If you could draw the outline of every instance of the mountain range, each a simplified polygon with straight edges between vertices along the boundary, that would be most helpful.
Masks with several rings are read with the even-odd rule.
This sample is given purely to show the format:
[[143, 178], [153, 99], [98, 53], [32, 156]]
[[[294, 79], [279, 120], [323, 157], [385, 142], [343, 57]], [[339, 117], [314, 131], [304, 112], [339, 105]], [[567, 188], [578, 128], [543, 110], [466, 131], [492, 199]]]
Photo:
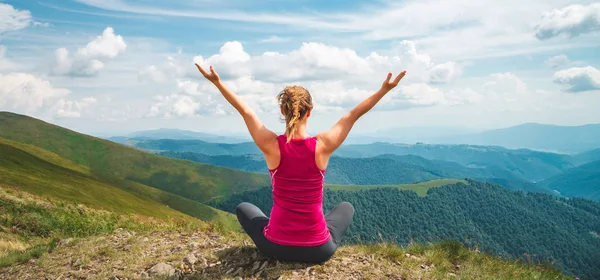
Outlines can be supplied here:
[[[483, 146], [498, 146], [510, 149], [526, 149], [558, 153], [574, 154], [600, 148], [600, 124], [591, 124], [576, 126], [563, 126], [534, 123], [527, 123], [506, 128], [479, 131], [472, 129], [441, 127], [399, 127], [383, 129], [373, 133], [351, 133], [345, 141], [345, 145], [362, 144], [370, 144], [380, 142], [407, 144], [427, 143], [432, 144], [463, 144]], [[158, 140], [162, 139], [185, 140], [201, 140], [206, 142], [232, 144], [252, 141], [249, 136], [222, 136], [185, 130], [169, 129], [159, 129], [131, 133], [126, 136], [116, 136], [108, 139], [124, 144], [127, 140]]]

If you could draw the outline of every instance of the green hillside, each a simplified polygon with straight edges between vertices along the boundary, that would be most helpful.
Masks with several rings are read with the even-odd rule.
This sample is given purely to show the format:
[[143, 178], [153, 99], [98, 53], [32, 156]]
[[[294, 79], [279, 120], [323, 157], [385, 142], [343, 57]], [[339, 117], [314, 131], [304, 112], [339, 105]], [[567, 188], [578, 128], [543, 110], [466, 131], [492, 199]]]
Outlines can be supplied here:
[[600, 161], [594, 161], [571, 169], [566, 171], [565, 173], [551, 178], [540, 183], [544, 185], [549, 189], [558, 191], [562, 195], [570, 197], [581, 197], [590, 199], [600, 201]]
[[89, 172], [88, 168], [65, 159], [55, 154], [33, 146], [19, 143], [0, 138], [0, 185], [20, 189], [36, 195], [55, 198], [117, 213], [133, 213], [165, 219], [180, 219], [188, 222], [194, 217], [202, 220], [219, 222], [228, 227], [237, 227], [234, 216], [194, 201], [147, 186], [133, 182], [118, 180], [119, 188], [112, 184], [118, 179], [100, 179]]
[[130, 182], [142, 184], [153, 187], [197, 201], [202, 202], [218, 196], [226, 196], [232, 193], [259, 188], [269, 185], [269, 176], [262, 174], [257, 174], [204, 164], [166, 158], [144, 152], [109, 141], [82, 134], [26, 116], [5, 112], [0, 112], [0, 123], [3, 127], [0, 131], [0, 137], [17, 142], [33, 145], [54, 153], [79, 165], [89, 168], [89, 172], [99, 178], [105, 178], [122, 188], [132, 188]]
[[[516, 259], [554, 262], [566, 272], [587, 279], [598, 279], [600, 275], [600, 268], [597, 261], [600, 257], [600, 237], [600, 203], [589, 200], [574, 198], [566, 199], [544, 194], [512, 191], [494, 184], [467, 180], [469, 184], [459, 183], [428, 189], [426, 196], [421, 196], [412, 191], [401, 190], [397, 188], [367, 188], [356, 191], [325, 190], [323, 206], [325, 213], [342, 201], [347, 201], [353, 204], [356, 210], [353, 222], [348, 230], [344, 244], [365, 244], [376, 243], [382, 240], [404, 245], [414, 242], [437, 242], [447, 239], [463, 242], [474, 248], [507, 258]], [[251, 202], [267, 214], [273, 204], [271, 189], [265, 188], [234, 195], [228, 200], [212, 203], [214, 207], [233, 213], [240, 202]]]
[[326, 185], [326, 189], [337, 191], [360, 191], [373, 189], [378, 188], [395, 188], [401, 190], [408, 190], [413, 191], [420, 196], [425, 196], [429, 189], [453, 184], [462, 183], [468, 184], [468, 181], [455, 179], [440, 179], [434, 180], [413, 184], [389, 185], [374, 185], [370, 186], [362, 185]]

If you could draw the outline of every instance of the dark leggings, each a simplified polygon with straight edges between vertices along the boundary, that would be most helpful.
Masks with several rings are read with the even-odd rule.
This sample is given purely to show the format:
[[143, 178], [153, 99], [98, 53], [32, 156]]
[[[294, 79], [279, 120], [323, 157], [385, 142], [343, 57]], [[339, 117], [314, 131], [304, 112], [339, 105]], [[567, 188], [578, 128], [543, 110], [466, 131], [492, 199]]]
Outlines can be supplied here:
[[263, 228], [269, 223], [269, 218], [257, 207], [250, 203], [244, 202], [237, 206], [236, 212], [238, 220], [245, 231], [251, 238], [260, 252], [268, 257], [282, 261], [300, 262], [309, 263], [321, 263], [330, 259], [335, 252], [339, 243], [342, 239], [353, 218], [354, 212], [353, 206], [347, 202], [342, 202], [329, 212], [325, 217], [326, 222], [332, 238], [325, 244], [318, 246], [289, 246], [276, 244], [267, 239], [263, 234]]

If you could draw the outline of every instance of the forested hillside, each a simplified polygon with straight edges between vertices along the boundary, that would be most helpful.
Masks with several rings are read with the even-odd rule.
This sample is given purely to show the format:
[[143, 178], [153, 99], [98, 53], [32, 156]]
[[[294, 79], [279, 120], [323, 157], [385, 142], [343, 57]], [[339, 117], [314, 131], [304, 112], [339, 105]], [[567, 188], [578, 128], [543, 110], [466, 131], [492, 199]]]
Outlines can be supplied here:
[[[584, 199], [563, 199], [544, 194], [516, 192], [508, 190], [495, 184], [469, 181], [469, 186], [461, 183], [438, 188], [430, 189], [424, 198], [411, 191], [402, 191], [395, 188], [382, 188], [360, 191], [325, 191], [324, 211], [332, 209], [338, 202], [347, 201], [352, 203], [356, 210], [354, 221], [349, 229], [347, 242], [375, 242], [380, 239], [379, 234], [386, 240], [391, 240], [404, 245], [412, 240], [420, 242], [447, 239], [454, 239], [466, 242], [485, 251], [490, 251], [500, 255], [526, 259], [529, 258], [554, 260], [567, 271], [594, 279], [600, 278], [600, 268], [597, 261], [600, 257], [600, 237], [600, 204]], [[272, 206], [271, 189], [265, 189], [237, 194], [227, 201], [215, 202], [213, 206], [226, 211], [233, 212], [238, 204], [244, 201], [253, 202], [267, 214]]]
[[549, 189], [558, 191], [562, 195], [570, 197], [573, 196], [582, 197], [598, 201], [600, 201], [600, 161], [594, 161], [566, 171], [565, 173], [548, 179], [540, 183]]

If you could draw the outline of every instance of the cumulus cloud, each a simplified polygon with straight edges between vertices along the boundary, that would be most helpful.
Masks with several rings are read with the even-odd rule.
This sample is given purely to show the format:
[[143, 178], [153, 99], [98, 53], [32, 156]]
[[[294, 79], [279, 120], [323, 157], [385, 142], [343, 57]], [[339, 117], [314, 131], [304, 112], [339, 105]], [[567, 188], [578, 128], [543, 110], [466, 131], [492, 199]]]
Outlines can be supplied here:
[[554, 56], [546, 60], [545, 64], [550, 67], [555, 68], [568, 64], [570, 62], [567, 56], [562, 54], [560, 55]]
[[91, 97], [87, 97], [80, 100], [81, 101], [71, 100], [67, 100], [63, 99], [59, 100], [55, 106], [56, 116], [66, 118], [77, 118], [81, 117], [81, 113], [84, 109], [97, 102], [96, 98]]
[[216, 99], [217, 97], [213, 90], [209, 90], [195, 82], [178, 80], [177, 83], [177, 90], [167, 95], [158, 95], [154, 97], [154, 102], [146, 116], [153, 117], [176, 118], [203, 115], [222, 115], [226, 114], [223, 104]]
[[54, 87], [49, 81], [41, 79], [31, 74], [25, 73], [11, 73], [6, 75], [0, 74], [0, 104], [0, 110], [5, 110], [35, 116], [43, 115], [61, 117], [80, 117], [83, 110], [91, 104], [97, 101], [93, 98], [84, 98], [78, 101], [70, 100], [66, 97], [72, 92], [67, 89]]
[[600, 2], [588, 5], [582, 5], [576, 4], [567, 6], [561, 9], [556, 9], [544, 13], [540, 21], [535, 27], [535, 34], [538, 39], [543, 40], [552, 38], [564, 34], [570, 37], [575, 37], [587, 33], [595, 32], [600, 30]]
[[[414, 86], [400, 89], [401, 94], [392, 96], [385, 108], [405, 108], [413, 106], [429, 106], [460, 103], [459, 98], [463, 95], [456, 95], [451, 102], [439, 89], [432, 88], [428, 84], [443, 84], [454, 80], [462, 74], [461, 66], [454, 62], [435, 64], [428, 55], [418, 52], [414, 42], [404, 41], [398, 44], [392, 56], [386, 56], [373, 52], [365, 57], [360, 56], [353, 49], [336, 47], [320, 43], [304, 43], [297, 49], [287, 53], [267, 52], [253, 56], [246, 52], [240, 42], [235, 41], [225, 43], [216, 54], [207, 57], [197, 56], [191, 60], [207, 68], [212, 65], [229, 87], [240, 95], [256, 110], [263, 112], [273, 112], [277, 109], [274, 97], [286, 84], [302, 84], [313, 94], [317, 110], [339, 110], [353, 107], [376, 90], [389, 71], [396, 73], [408, 68], [409, 74], [403, 81], [403, 85], [414, 83], [419, 83], [421, 87]], [[229, 107], [213, 86], [204, 82], [200, 84], [193, 84], [193, 91], [185, 90], [181, 80], [175, 93], [159, 97], [151, 110], [151, 115], [178, 116], [186, 116], [200, 114], [204, 108], [220, 104], [225, 108]], [[152, 65], [138, 73], [142, 81], [167, 82], [175, 80], [203, 79], [193, 64], [170, 55], [163, 65]], [[195, 98], [209, 93], [210, 98], [200, 102]], [[417, 96], [417, 89], [426, 90], [423, 94]], [[216, 111], [207, 111], [211, 114]]]
[[105, 63], [114, 58], [125, 51], [127, 46], [122, 36], [115, 34], [114, 29], [108, 26], [99, 37], [98, 36], [84, 47], [80, 48], [71, 56], [69, 52], [66, 48], [60, 48], [55, 51], [55, 61], [52, 73], [56, 75], [81, 76], [96, 76], [104, 67]]
[[31, 14], [28, 10], [17, 10], [12, 6], [8, 4], [0, 3], [0, 33], [8, 31], [12, 31], [19, 30], [23, 29], [27, 27], [33, 22]]
[[600, 90], [600, 70], [596, 69], [597, 68], [590, 66], [585, 67], [576, 67], [556, 72], [553, 77], [553, 82], [561, 85], [566, 86], [565, 91], [574, 93], [587, 91]]

